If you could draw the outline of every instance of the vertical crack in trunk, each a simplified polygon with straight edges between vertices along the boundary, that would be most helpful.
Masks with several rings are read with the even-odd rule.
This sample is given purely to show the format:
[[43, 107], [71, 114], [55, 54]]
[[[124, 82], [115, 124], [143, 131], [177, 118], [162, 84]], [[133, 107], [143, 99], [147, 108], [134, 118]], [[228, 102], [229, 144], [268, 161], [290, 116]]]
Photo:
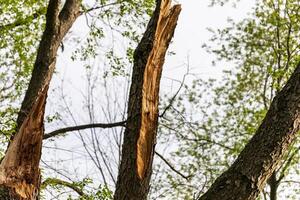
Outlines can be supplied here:
[[134, 53], [134, 63], [128, 105], [128, 118], [124, 135], [124, 140], [122, 150], [122, 156], [114, 199], [117, 200], [146, 200], [149, 189], [149, 183], [151, 175], [154, 149], [158, 122], [158, 107], [159, 87], [164, 59], [166, 52], [174, 32], [181, 9], [180, 5], [171, 6], [171, 0], [157, 0], [156, 7], [145, 32]]
[[163, 1], [161, 5], [160, 12], [158, 19], [156, 30], [153, 43], [153, 47], [148, 58], [147, 63], [145, 68], [142, 92], [142, 96], [141, 127], [139, 133], [139, 137], [137, 143], [137, 172], [140, 179], [144, 178], [148, 167], [153, 156], [153, 146], [154, 148], [158, 119], [158, 110], [159, 92], [159, 88], [162, 70], [163, 65], [167, 48], [174, 32], [177, 21], [177, 19], [181, 9], [179, 5], [175, 6], [170, 10], [170, 5], [171, 1]]

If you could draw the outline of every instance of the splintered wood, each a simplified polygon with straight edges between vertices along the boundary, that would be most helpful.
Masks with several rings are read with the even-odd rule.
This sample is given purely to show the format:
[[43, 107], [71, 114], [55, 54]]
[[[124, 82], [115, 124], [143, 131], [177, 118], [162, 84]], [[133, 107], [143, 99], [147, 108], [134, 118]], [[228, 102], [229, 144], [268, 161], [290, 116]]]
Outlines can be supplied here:
[[15, 194], [19, 197], [26, 199], [36, 199], [36, 195], [38, 195], [38, 190], [40, 182], [40, 176], [39, 163], [41, 155], [43, 133], [44, 131], [43, 126], [43, 122], [45, 107], [48, 85], [40, 92], [40, 93], [35, 103], [30, 112], [24, 121], [19, 131], [14, 138], [9, 147], [4, 158], [1, 163], [0, 168], [0, 185], [10, 189], [10, 196]]
[[152, 159], [154, 148], [157, 129], [158, 119], [159, 85], [162, 71], [162, 67], [164, 63], [164, 58], [169, 44], [174, 32], [181, 9], [181, 5], [176, 5], [171, 8], [171, 0], [162, 0], [161, 5], [159, 16], [155, 33], [155, 37], [153, 41], [153, 47], [148, 58], [144, 74], [142, 97], [141, 126], [139, 136], [137, 143], [137, 172], [140, 179], [144, 178], [151, 159]]

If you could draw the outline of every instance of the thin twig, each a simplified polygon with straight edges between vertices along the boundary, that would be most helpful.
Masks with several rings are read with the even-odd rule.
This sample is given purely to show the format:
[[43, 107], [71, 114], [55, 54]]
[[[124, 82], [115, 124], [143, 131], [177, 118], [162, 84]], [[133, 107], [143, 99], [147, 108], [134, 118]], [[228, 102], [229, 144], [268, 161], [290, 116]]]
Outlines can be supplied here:
[[173, 104], [176, 99], [176, 98], [184, 85], [185, 80], [187, 75], [189, 75], [189, 65], [188, 63], [187, 71], [184, 75], [180, 85], [178, 89], [171, 99], [170, 100], [169, 104], [166, 107], [162, 113], [162, 114], [159, 115], [159, 117], [163, 117], [167, 111], [171, 108]]

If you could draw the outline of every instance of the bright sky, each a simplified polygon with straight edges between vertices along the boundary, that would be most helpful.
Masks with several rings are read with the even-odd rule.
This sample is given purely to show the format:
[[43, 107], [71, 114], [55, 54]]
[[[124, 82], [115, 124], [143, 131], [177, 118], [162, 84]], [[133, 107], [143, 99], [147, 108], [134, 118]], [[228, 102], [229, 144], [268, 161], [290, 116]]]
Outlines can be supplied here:
[[[211, 35], [207, 28], [213, 28], [215, 29], [225, 27], [227, 23], [226, 20], [231, 17], [235, 20], [243, 19], [249, 12], [256, 1], [254, 0], [243, 0], [237, 4], [237, 8], [233, 8], [231, 2], [222, 7], [220, 6], [208, 7], [210, 0], [180, 0], [176, 1], [182, 5], [182, 9], [172, 44], [169, 49], [170, 50], [176, 52], [176, 55], [167, 57], [164, 67], [163, 75], [169, 77], [181, 80], [182, 72], [173, 69], [185, 70], [185, 67], [177, 67], [187, 62], [187, 57], [189, 57], [190, 67], [192, 68], [205, 77], [210, 76], [214, 78], [221, 74], [222, 69], [216, 67], [212, 67], [211, 62], [213, 58], [212, 55], [208, 54], [202, 47], [201, 49], [202, 44], [208, 41]], [[60, 56], [58, 62], [58, 69], [60, 69], [66, 78], [71, 80], [75, 86], [81, 87], [82, 85], [78, 80], [83, 70], [81, 66], [74, 66], [74, 63], [68, 59], [68, 56]], [[78, 35], [85, 34], [85, 30], [82, 27], [82, 23], [86, 23], [83, 17], [75, 22], [75, 27], [72, 28], [73, 32], [72, 34]], [[69, 53], [71, 52], [64, 52], [64, 55]]]
[[235, 20], [243, 19], [248, 14], [255, 2], [254, 0], [244, 0], [237, 4], [236, 8], [232, 8], [232, 4], [228, 3], [222, 7], [220, 6], [208, 7], [210, 0], [182, 0], [178, 1], [182, 4], [182, 12], [180, 16], [175, 36], [173, 40], [174, 42], [170, 49], [175, 51], [177, 55], [169, 59], [164, 69], [166, 73], [168, 72], [168, 68], [173, 68], [170, 66], [175, 66], [181, 63], [186, 63], [186, 59], [189, 54], [191, 68], [196, 68], [197, 71], [205, 76], [209, 75], [215, 78], [216, 74], [221, 72], [221, 70], [211, 66], [212, 56], [208, 54], [202, 47], [201, 49], [202, 44], [208, 41], [212, 34], [206, 28], [211, 28], [215, 29], [225, 27], [227, 23], [227, 18], [232, 18]]
[[[207, 27], [216, 28], [221, 28], [226, 26], [226, 21], [228, 17], [238, 20], [245, 17], [255, 2], [254, 0], [242, 0], [235, 9], [229, 3], [222, 7], [208, 7], [210, 0], [181, 0], [178, 2], [182, 4], [182, 10], [170, 50], [177, 54], [167, 58], [164, 66], [162, 88], [163, 91], [165, 85], [167, 85], [165, 77], [181, 80], [186, 68], [182, 65], [187, 62], [187, 57], [189, 57], [189, 62], [193, 72], [198, 74], [204, 78], [210, 77], [217, 78], [221, 76], [222, 67], [212, 67], [211, 64], [213, 57], [207, 53], [201, 47], [204, 42], [207, 42], [211, 35], [206, 29]], [[79, 90], [85, 90], [85, 85], [82, 78], [84, 73], [83, 67], [72, 62], [68, 57], [69, 52], [64, 52], [64, 56], [59, 56], [57, 64], [58, 76], [55, 76], [52, 85], [53, 87], [61, 85], [61, 78], [62, 76], [69, 85], [65, 90], [65, 94], [72, 99], [72, 107], [75, 111], [80, 113], [82, 105], [82, 98], [79, 97], [80, 93]], [[43, 159], [50, 161], [49, 152], [55, 158], [67, 157], [73, 160], [68, 163], [53, 163], [54, 167], [67, 169], [68, 168], [74, 168], [85, 176], [85, 173], [91, 173], [92, 167], [87, 167], [89, 160], [72, 161], [76, 159], [76, 154], [70, 154], [63, 151], [56, 151], [44, 149]], [[77, 145], [82, 145], [74, 134], [63, 139], [58, 139], [51, 143], [47, 142], [43, 145], [52, 146], [73, 150], [80, 150]], [[83, 18], [76, 23], [72, 34], [83, 34], [81, 29]], [[53, 112], [61, 102], [53, 102], [51, 100], [47, 107], [48, 112]], [[56, 99], [51, 93], [48, 99]], [[80, 116], [81, 124], [85, 117]], [[71, 122], [65, 125], [75, 125]], [[48, 130], [46, 126], [46, 132]]]

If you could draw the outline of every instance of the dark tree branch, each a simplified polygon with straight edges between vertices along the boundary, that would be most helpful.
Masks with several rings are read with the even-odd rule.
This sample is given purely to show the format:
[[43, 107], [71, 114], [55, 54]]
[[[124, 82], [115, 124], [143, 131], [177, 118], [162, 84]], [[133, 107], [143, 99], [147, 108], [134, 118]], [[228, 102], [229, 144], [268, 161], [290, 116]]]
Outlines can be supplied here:
[[264, 188], [268, 180], [281, 164], [281, 160], [295, 140], [300, 127], [300, 64], [299, 62], [296, 68], [287, 83], [279, 93], [275, 96], [265, 117], [255, 134], [245, 147], [236, 160], [229, 169], [220, 176], [216, 180], [210, 188], [199, 200], [226, 200], [241, 199], [254, 200]]
[[126, 121], [122, 121], [120, 122], [104, 124], [106, 123], [100, 123], [88, 124], [76, 126], [67, 127], [56, 130], [49, 133], [45, 134], [43, 138], [44, 140], [47, 139], [63, 134], [67, 132], [83, 130], [83, 129], [96, 128], [102, 128], [104, 129], [109, 128], [118, 127], [122, 126], [125, 127]]
[[59, 14], [60, 26], [65, 27], [63, 26], [68, 26], [68, 30], [70, 27], [70, 23], [68, 22], [75, 20], [80, 14], [80, 0], [67, 0], [64, 6]]
[[46, 15], [46, 29], [52, 29], [50, 30], [55, 31], [58, 27], [57, 28], [58, 22], [59, 8], [61, 1], [62, 0], [50, 0], [49, 3]]

